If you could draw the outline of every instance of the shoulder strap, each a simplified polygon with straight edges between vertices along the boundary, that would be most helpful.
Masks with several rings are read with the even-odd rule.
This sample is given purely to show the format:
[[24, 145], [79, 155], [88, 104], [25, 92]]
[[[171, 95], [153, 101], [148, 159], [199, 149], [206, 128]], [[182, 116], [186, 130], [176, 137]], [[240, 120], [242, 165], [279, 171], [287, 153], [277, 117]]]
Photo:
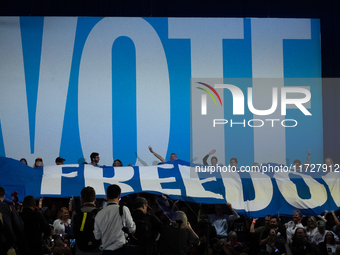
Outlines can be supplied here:
[[85, 211], [83, 214], [82, 222], [80, 228], [81, 233], [84, 229], [85, 224], [87, 216], [87, 214]]
[[119, 214], [121, 218], [123, 230], [125, 227], [123, 217], [123, 206], [125, 205], [120, 204], [119, 207]]
[[123, 206], [125, 205], [120, 204], [119, 207], [119, 213], [122, 218], [123, 215]]

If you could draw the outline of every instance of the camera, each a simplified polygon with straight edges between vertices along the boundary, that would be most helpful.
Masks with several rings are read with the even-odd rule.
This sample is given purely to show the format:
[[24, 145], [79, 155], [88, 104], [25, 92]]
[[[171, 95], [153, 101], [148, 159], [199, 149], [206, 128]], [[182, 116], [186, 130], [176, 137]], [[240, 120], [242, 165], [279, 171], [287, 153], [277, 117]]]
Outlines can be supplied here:
[[122, 230], [124, 233], [129, 234], [129, 229], [127, 227], [123, 227]]

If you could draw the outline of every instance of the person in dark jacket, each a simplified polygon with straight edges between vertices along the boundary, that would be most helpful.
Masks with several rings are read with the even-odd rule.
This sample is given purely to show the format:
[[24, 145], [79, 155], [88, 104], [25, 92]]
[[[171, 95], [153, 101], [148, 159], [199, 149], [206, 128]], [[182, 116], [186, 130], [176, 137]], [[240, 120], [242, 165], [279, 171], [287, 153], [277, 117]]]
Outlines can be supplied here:
[[0, 213], [0, 255], [4, 255], [8, 253], [10, 249], [14, 249], [12, 248], [13, 246], [14, 248], [16, 239], [13, 233], [10, 229], [7, 223], [3, 221], [2, 213]]
[[51, 236], [51, 229], [49, 225], [45, 220], [43, 215], [41, 212], [35, 211], [36, 201], [33, 196], [26, 196], [23, 202], [23, 210], [20, 215], [24, 223], [24, 234], [28, 251], [26, 255], [42, 255], [42, 233], [45, 236]]
[[[10, 239], [14, 236], [14, 240], [12, 240], [11, 239], [12, 247], [10, 248], [16, 248], [22, 253], [24, 253], [24, 246], [22, 245], [23, 239], [23, 223], [17, 212], [13, 206], [10, 206], [4, 202], [5, 198], [5, 191], [3, 187], [0, 187], [0, 212], [2, 216], [3, 225], [7, 227], [6, 228], [9, 233]], [[7, 242], [6, 237], [2, 235], [0, 246], [1, 246], [5, 245], [2, 243]]]
[[162, 222], [155, 216], [151, 214], [148, 214], [148, 203], [146, 199], [142, 197], [137, 197], [133, 202], [133, 207], [134, 211], [132, 215], [134, 221], [136, 225], [136, 231], [133, 235], [132, 239], [132, 243], [139, 246], [141, 255], [145, 254], [149, 255], [156, 254], [156, 239], [158, 234], [162, 232], [163, 226]]
[[175, 254], [182, 255], [186, 255], [191, 244], [192, 245], [200, 245], [200, 240], [196, 233], [193, 231], [185, 213], [181, 211], [176, 211], [175, 218], [176, 222], [174, 225], [166, 227], [163, 231], [161, 235], [160, 242], [159, 253], [162, 255]]
[[311, 255], [315, 254], [315, 252], [311, 244], [308, 242], [306, 233], [305, 229], [301, 227], [297, 227], [292, 239], [292, 243], [290, 244], [290, 248], [293, 255]]

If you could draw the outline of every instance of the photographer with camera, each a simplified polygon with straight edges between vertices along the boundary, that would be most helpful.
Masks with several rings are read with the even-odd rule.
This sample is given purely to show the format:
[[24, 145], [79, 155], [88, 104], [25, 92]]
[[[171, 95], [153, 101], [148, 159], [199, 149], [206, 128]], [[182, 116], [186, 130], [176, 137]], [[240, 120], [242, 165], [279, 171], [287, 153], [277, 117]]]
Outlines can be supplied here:
[[107, 189], [107, 197], [108, 203], [106, 207], [97, 213], [95, 220], [94, 235], [97, 240], [101, 239], [102, 241], [101, 247], [104, 255], [109, 254], [126, 254], [126, 250], [127, 250], [125, 233], [127, 232], [131, 234], [135, 231], [136, 227], [129, 210], [126, 206], [119, 206], [120, 197], [121, 193], [121, 188], [117, 185], [112, 184]]

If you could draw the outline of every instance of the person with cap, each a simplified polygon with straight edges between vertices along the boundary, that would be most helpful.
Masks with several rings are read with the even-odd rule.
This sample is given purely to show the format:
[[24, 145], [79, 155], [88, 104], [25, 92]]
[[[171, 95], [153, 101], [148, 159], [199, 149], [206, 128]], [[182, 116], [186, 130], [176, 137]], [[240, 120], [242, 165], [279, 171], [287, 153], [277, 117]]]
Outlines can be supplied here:
[[334, 238], [338, 243], [339, 239], [340, 238], [331, 231], [325, 229], [325, 221], [321, 220], [320, 219], [317, 223], [318, 233], [316, 233], [313, 239], [313, 242], [317, 245], [322, 242], [324, 241], [325, 236], [328, 232], [332, 232], [334, 236]]
[[56, 165], [64, 165], [64, 162], [66, 160], [60, 157], [57, 157], [55, 161]]
[[35, 163], [33, 167], [35, 168], [39, 167], [43, 167], [43, 162], [42, 158], [38, 157], [40, 158], [37, 158], [35, 159]]
[[156, 254], [156, 239], [158, 234], [162, 232], [163, 226], [162, 222], [153, 214], [148, 214], [148, 203], [146, 199], [142, 197], [138, 197], [133, 200], [133, 207], [134, 211], [132, 215], [134, 221], [136, 225], [136, 231], [133, 235], [131, 241], [132, 239], [132, 244], [136, 245], [140, 247], [140, 254], [147, 254], [149, 255]]

